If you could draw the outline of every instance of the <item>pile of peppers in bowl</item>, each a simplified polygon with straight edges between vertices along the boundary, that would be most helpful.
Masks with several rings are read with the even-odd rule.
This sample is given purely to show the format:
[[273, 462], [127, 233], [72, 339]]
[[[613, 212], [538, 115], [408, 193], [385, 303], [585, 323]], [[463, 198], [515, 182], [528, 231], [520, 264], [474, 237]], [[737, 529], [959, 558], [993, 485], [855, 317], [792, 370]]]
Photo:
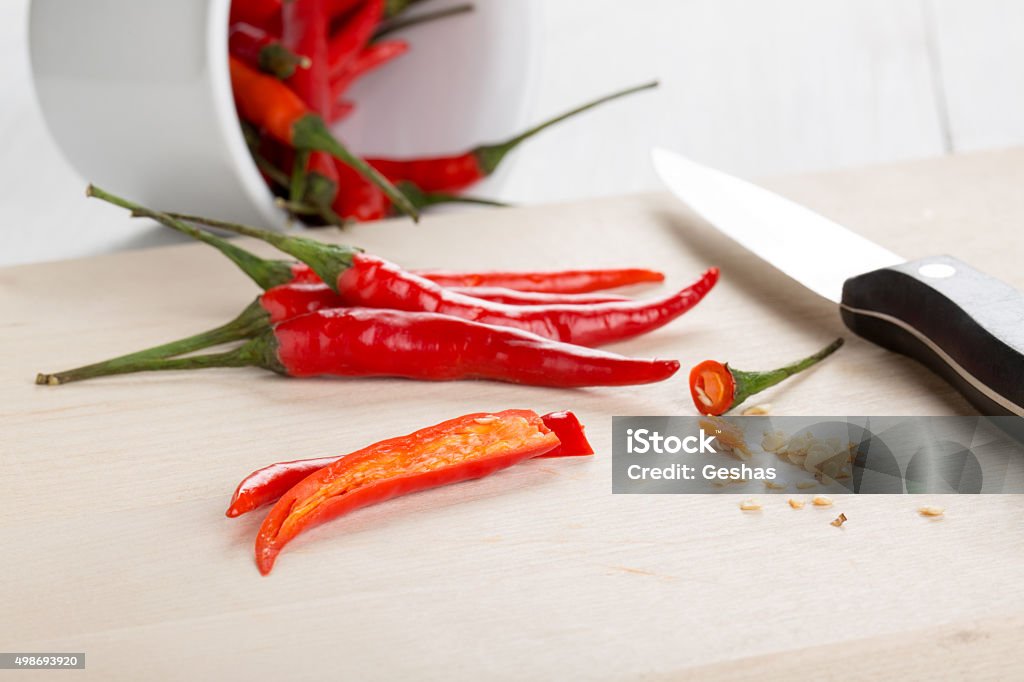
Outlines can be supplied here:
[[473, 5], [461, 5], [408, 17], [404, 16], [410, 6], [424, 4], [428, 0], [233, 0], [231, 7], [229, 33], [230, 71], [235, 102], [250, 153], [280, 205], [291, 216], [313, 226], [377, 220], [398, 213], [417, 218], [421, 209], [441, 203], [460, 202], [500, 205], [497, 201], [465, 196], [464, 191], [495, 171], [507, 154], [524, 141], [552, 125], [605, 102], [656, 86], [652, 82], [604, 96], [546, 121], [502, 142], [481, 145], [460, 153], [432, 158], [399, 159], [358, 157], [332, 135], [329, 126], [347, 116], [357, 105], [344, 97], [353, 83], [409, 51], [408, 42], [390, 37], [398, 29], [471, 11]]

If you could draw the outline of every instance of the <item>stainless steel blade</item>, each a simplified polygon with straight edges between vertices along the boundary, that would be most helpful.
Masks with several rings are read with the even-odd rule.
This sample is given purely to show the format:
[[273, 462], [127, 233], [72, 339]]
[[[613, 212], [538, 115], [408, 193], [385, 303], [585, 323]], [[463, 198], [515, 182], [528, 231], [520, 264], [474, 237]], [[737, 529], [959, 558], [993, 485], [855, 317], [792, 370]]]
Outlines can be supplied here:
[[662, 149], [653, 149], [652, 156], [654, 166], [661, 179], [674, 194], [713, 226], [784, 273], [824, 297], [840, 303], [844, 280], [856, 275], [905, 262], [903, 258], [794, 202], [740, 179], [690, 161], [675, 153]]

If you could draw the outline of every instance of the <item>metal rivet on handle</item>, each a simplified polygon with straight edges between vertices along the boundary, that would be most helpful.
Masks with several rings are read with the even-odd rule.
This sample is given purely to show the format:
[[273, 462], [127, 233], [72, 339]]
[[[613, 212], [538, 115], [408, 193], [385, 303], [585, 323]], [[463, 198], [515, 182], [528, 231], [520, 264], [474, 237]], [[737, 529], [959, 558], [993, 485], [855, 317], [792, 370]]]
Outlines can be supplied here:
[[957, 273], [956, 268], [951, 265], [943, 263], [930, 263], [921, 266], [918, 270], [919, 274], [925, 277], [938, 279], [951, 277]]

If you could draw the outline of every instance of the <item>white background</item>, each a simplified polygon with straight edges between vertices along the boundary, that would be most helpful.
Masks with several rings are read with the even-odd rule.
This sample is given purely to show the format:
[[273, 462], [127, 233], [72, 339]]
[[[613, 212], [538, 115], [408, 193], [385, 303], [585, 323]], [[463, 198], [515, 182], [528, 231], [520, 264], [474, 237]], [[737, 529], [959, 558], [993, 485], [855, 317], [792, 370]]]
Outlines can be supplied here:
[[[514, 202], [534, 203], [655, 189], [659, 186], [648, 165], [648, 149], [656, 143], [680, 150], [701, 161], [749, 177], [835, 168], [1024, 143], [1024, 4], [1016, 0], [631, 0], [548, 0], [544, 4], [542, 73], [535, 99], [535, 118], [551, 114], [614, 88], [659, 76], [661, 90], [600, 110], [538, 138], [519, 153], [506, 176], [500, 197]], [[81, 256], [174, 241], [174, 234], [130, 229], [82, 195], [85, 181], [68, 168], [49, 140], [31, 96], [25, 39], [28, 0], [1, 0], [0, 11], [0, 265]]]

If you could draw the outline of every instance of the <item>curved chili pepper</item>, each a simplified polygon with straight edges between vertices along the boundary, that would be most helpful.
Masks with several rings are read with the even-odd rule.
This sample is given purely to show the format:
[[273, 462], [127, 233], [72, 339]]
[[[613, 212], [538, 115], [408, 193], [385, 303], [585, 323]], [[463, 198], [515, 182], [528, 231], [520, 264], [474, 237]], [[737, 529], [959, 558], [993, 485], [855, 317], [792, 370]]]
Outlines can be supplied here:
[[461, 154], [427, 159], [403, 160], [368, 158], [368, 163], [394, 182], [403, 181], [411, 182], [425, 192], [455, 192], [465, 189], [493, 173], [508, 154], [523, 142], [548, 128], [569, 118], [607, 102], [644, 90], [657, 87], [656, 81], [623, 90], [594, 100], [533, 127], [514, 137], [499, 143], [479, 146]]
[[346, 305], [399, 310], [436, 312], [479, 322], [518, 328], [555, 340], [586, 346], [595, 346], [627, 339], [659, 328], [691, 309], [709, 292], [717, 281], [719, 273], [718, 268], [710, 268], [693, 284], [672, 295], [650, 301], [617, 302], [580, 307], [571, 305], [517, 306], [485, 301], [454, 292], [426, 279], [412, 274], [378, 257], [360, 253], [352, 256], [348, 265], [337, 277], [337, 289], [341, 299]]
[[398, 40], [391, 40], [371, 44], [366, 47], [341, 70], [333, 74], [330, 79], [329, 86], [331, 99], [335, 101], [340, 100], [354, 82], [369, 72], [378, 68], [406, 53], [410, 47], [406, 41]]
[[[333, 456], [275, 463], [252, 472], [238, 484], [225, 515], [233, 518], [276, 501], [292, 487], [314, 472], [337, 461], [342, 458]], [[537, 458], [575, 457], [592, 455], [594, 452], [584, 433], [584, 428], [574, 413], [567, 411], [544, 414], [541, 419], [546, 427], [556, 434], [559, 440], [558, 446]]]
[[385, 11], [385, 0], [362, 0], [364, 1], [346, 20], [330, 39], [327, 50], [328, 69], [332, 77], [342, 73], [356, 58], [370, 40]]
[[577, 294], [644, 283], [662, 283], [665, 278], [663, 273], [647, 269], [624, 268], [622, 269], [571, 270], [548, 272], [457, 272], [442, 270], [414, 270], [415, 274], [447, 287], [501, 287], [525, 292]]
[[282, 322], [234, 350], [216, 354], [126, 362], [107, 372], [39, 374], [37, 384], [56, 385], [99, 376], [137, 372], [228, 367], [260, 367], [288, 376], [398, 377], [432, 381], [479, 379], [552, 387], [622, 386], [659, 382], [673, 375], [680, 368], [677, 360], [637, 359], [553, 341], [516, 329], [488, 325], [439, 314], [358, 308], [322, 310]]
[[262, 574], [268, 574], [281, 550], [302, 531], [360, 508], [409, 493], [482, 477], [551, 451], [559, 445], [558, 438], [533, 411], [508, 410], [494, 414], [477, 413], [450, 420], [403, 437], [385, 440], [346, 456], [307, 477], [285, 493], [268, 514], [257, 534], [255, 549], [257, 566]]
[[816, 364], [838, 350], [844, 343], [843, 338], [838, 338], [820, 351], [804, 359], [776, 370], [764, 372], [752, 372], [737, 370], [717, 361], [711, 360], [704, 361], [692, 368], [689, 378], [691, 396], [696, 407], [701, 414], [716, 416], [723, 414], [739, 405], [751, 396], [779, 383], [787, 378]]
[[297, 149], [327, 152], [353, 169], [384, 192], [397, 208], [411, 216], [418, 217], [418, 212], [401, 192], [377, 171], [364, 161], [350, 152], [330, 134], [322, 118], [307, 107], [304, 102], [281, 81], [252, 69], [237, 58], [231, 57], [229, 61], [236, 103], [242, 117], [263, 129], [274, 138]]
[[257, 68], [282, 80], [291, 77], [299, 68], [308, 69], [311, 64], [310, 58], [296, 53], [286, 47], [278, 40], [269, 35], [266, 31], [244, 22], [238, 22], [231, 26], [229, 32], [229, 50], [232, 55]]
[[329, 18], [334, 19], [342, 16], [354, 9], [363, 1], [361, 0], [327, 0], [327, 11]]

